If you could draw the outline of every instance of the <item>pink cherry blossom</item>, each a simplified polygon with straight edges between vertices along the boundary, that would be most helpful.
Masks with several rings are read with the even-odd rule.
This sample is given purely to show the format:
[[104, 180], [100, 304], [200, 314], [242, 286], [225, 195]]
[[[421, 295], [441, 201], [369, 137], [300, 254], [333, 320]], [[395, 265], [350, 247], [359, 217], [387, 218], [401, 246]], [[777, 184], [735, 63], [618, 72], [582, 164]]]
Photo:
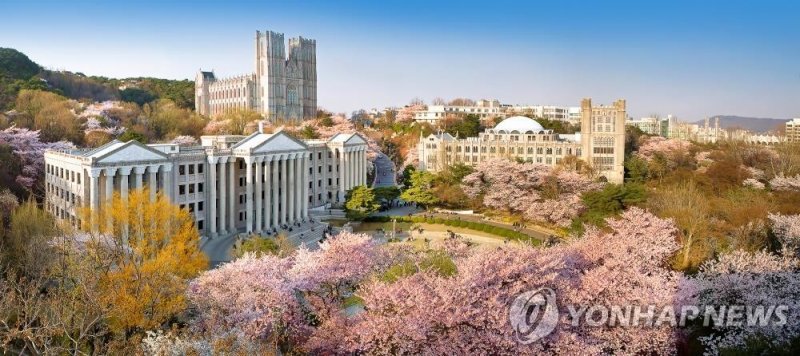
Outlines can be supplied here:
[[41, 142], [39, 135], [39, 131], [32, 131], [25, 128], [19, 128], [13, 126], [1, 131], [0, 132], [0, 145], [8, 145], [11, 149], [13, 153], [19, 160], [22, 167], [22, 171], [16, 178], [16, 182], [26, 189], [31, 190], [39, 179], [44, 171], [44, 154], [46, 150], [51, 150], [71, 149], [75, 147], [72, 143], [64, 141], [48, 143]]
[[582, 193], [600, 188], [603, 184], [593, 182], [588, 178], [576, 172], [557, 169], [547, 165], [535, 163], [522, 163], [501, 159], [493, 159], [480, 163], [473, 172], [462, 180], [462, 188], [467, 195], [474, 198], [482, 194], [483, 205], [490, 208], [516, 213], [522, 213], [528, 219], [567, 226], [573, 218], [579, 214], [584, 207], [579, 197]]

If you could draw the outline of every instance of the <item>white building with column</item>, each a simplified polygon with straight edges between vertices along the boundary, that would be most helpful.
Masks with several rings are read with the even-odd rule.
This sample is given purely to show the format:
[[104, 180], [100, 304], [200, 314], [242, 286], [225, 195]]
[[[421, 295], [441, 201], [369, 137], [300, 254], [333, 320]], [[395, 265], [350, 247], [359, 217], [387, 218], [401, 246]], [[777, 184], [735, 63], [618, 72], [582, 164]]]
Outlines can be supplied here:
[[46, 179], [46, 208], [58, 218], [77, 226], [81, 225], [79, 207], [88, 205], [92, 210], [101, 209], [117, 190], [124, 199], [131, 189], [149, 187], [153, 200], [158, 191], [193, 214], [201, 236], [217, 236], [238, 233], [262, 233], [279, 231], [284, 227], [309, 220], [309, 209], [343, 201], [345, 192], [355, 186], [367, 184], [366, 140], [357, 134], [339, 134], [328, 140], [299, 140], [279, 130], [271, 134], [257, 132], [248, 136], [203, 136], [199, 146], [181, 146], [174, 144], [159, 144], [145, 145], [135, 141], [124, 143], [116, 140], [95, 149], [45, 152]]

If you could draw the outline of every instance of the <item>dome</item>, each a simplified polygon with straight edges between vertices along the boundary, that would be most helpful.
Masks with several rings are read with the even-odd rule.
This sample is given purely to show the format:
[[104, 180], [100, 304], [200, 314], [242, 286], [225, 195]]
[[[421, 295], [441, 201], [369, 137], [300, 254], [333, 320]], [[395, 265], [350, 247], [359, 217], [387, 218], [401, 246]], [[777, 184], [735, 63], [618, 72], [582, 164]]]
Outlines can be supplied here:
[[515, 131], [518, 133], [525, 133], [530, 132], [537, 133], [545, 129], [536, 121], [527, 117], [521, 116], [513, 116], [502, 121], [493, 128], [494, 131], [500, 133], [511, 133]]

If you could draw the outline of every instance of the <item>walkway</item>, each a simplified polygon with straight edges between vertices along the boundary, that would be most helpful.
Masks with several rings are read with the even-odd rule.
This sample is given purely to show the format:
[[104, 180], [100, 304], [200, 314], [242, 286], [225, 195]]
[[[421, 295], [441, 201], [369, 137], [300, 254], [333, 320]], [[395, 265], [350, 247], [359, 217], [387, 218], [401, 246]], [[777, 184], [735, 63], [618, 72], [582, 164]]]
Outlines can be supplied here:
[[[211, 239], [205, 237], [201, 239], [201, 250], [206, 254], [209, 259], [209, 267], [213, 268], [220, 264], [232, 260], [232, 247], [239, 237], [244, 238], [248, 236], [245, 232], [218, 237]], [[279, 230], [279, 232], [286, 232], [290, 240], [297, 246], [304, 242], [309, 249], [315, 249], [318, 245], [318, 241], [322, 238], [324, 230], [328, 224], [319, 222], [315, 217], [315, 222], [300, 224], [300, 226], [292, 226], [292, 231], [284, 230]]]
[[397, 185], [396, 180], [395, 166], [389, 157], [382, 153], [379, 153], [374, 162], [375, 170], [375, 177], [372, 186], [374, 187], [389, 187]]

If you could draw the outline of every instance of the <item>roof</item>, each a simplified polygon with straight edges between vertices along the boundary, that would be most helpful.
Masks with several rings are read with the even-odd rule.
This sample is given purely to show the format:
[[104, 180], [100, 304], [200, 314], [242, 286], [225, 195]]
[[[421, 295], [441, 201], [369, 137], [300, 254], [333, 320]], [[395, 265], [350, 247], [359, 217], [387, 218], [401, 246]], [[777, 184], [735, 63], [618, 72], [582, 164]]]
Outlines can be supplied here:
[[506, 119], [496, 125], [493, 129], [496, 132], [513, 133], [511, 132], [524, 133], [530, 132], [537, 133], [544, 130], [543, 126], [536, 121], [527, 117], [521, 116], [515, 116]]

